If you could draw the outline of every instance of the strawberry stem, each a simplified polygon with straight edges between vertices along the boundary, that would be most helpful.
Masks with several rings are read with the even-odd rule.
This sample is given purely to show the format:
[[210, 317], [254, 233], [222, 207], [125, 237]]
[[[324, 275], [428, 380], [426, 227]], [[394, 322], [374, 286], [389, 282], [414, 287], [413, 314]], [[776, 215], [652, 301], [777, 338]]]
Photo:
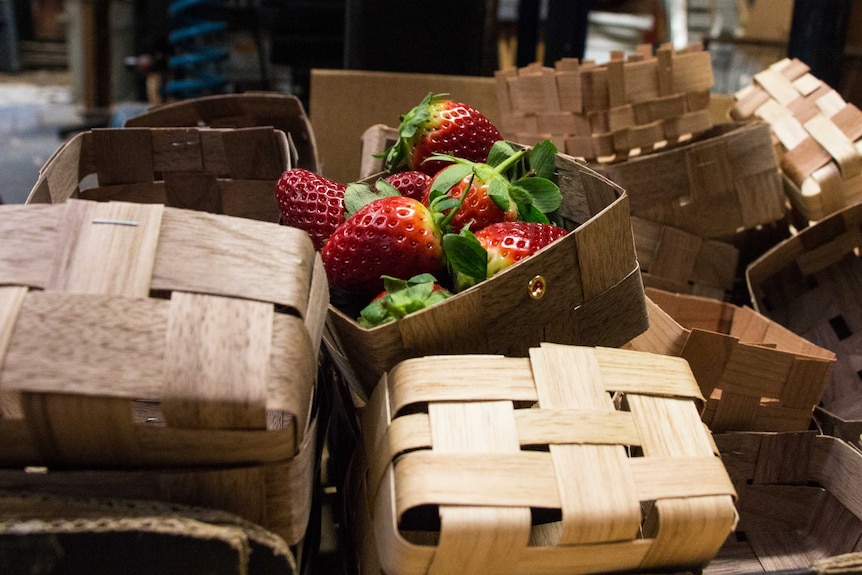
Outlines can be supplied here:
[[494, 167], [494, 173], [499, 174], [503, 174], [516, 162], [525, 154], [525, 150], [519, 150]]

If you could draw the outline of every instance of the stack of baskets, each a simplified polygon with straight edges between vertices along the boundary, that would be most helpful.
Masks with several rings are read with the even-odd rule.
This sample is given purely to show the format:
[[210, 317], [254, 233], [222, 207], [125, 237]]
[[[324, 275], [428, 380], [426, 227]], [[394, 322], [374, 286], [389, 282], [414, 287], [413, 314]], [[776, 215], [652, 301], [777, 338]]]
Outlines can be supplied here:
[[[318, 541], [322, 436], [330, 418], [320, 350], [330, 295], [321, 260], [305, 232], [279, 225], [273, 193], [276, 180], [290, 166], [294, 153], [287, 133], [264, 125], [245, 127], [173, 127], [96, 129], [76, 135], [45, 164], [26, 205], [0, 207], [0, 436], [0, 490], [22, 497], [0, 514], [5, 537], [36, 516], [47, 521], [30, 534], [54, 540], [70, 565], [86, 565], [78, 551], [94, 539], [101, 546], [124, 532], [145, 543], [152, 535], [168, 556], [190, 553], [196, 540], [226, 561], [212, 572], [236, 573], [291, 572], [308, 569]], [[66, 501], [67, 513], [40, 514], [41, 501]], [[182, 561], [156, 570], [176, 573]], [[145, 556], [140, 545], [127, 558]], [[10, 547], [25, 554], [27, 542]]]

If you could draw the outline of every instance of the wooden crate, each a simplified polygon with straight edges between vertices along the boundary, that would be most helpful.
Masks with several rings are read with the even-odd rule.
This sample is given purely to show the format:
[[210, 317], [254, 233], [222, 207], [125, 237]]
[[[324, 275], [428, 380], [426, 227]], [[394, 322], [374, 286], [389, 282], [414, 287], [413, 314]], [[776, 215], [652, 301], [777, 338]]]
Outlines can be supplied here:
[[722, 459], [739, 495], [737, 502], [740, 518], [736, 529], [714, 559], [703, 571], [704, 575], [767, 573], [858, 573], [862, 560], [859, 541], [862, 536], [862, 504], [859, 497], [859, 479], [862, 475], [862, 453], [839, 439], [810, 432], [796, 433], [738, 433], [716, 434], [714, 438]]
[[548, 344], [531, 349], [529, 359], [486, 356], [444, 356], [409, 359], [391, 370], [376, 389], [363, 418], [362, 442], [345, 499], [349, 507], [356, 562], [361, 574], [409, 575], [414, 573], [575, 574], [704, 566], [715, 555], [736, 522], [732, 485], [698, 413], [699, 389], [684, 359], [624, 350]]
[[645, 286], [664, 290], [701, 296], [721, 300], [730, 299], [736, 283], [739, 251], [733, 244], [722, 241], [705, 239], [693, 233], [638, 217], [632, 216], [631, 221], [637, 255]]
[[158, 573], [162, 575], [269, 575], [275, 573], [290, 575], [297, 573], [297, 563], [291, 550], [281, 538], [255, 524], [223, 511], [151, 501], [57, 496], [16, 491], [0, 493], [0, 546], [3, 550], [3, 567], [5, 573]]
[[714, 433], [729, 431], [803, 431], [809, 429], [814, 411], [830, 378], [835, 356], [831, 351], [817, 346], [749, 308], [711, 299], [647, 288], [650, 317], [650, 329], [625, 346], [634, 350], [678, 356], [687, 360], [707, 401], [701, 417]]
[[697, 44], [678, 51], [670, 45], [663, 45], [654, 52], [652, 45], [641, 45], [636, 52], [627, 57], [621, 52], [612, 52], [610, 61], [604, 64], [570, 58], [560, 59], [553, 68], [535, 64], [518, 69], [509, 69], [496, 72], [497, 100], [501, 115], [500, 130], [507, 139], [525, 144], [550, 138], [567, 154], [598, 162], [613, 162], [680, 142], [712, 127], [709, 90], [714, 86], [710, 53]]
[[275, 182], [290, 165], [289, 144], [284, 132], [267, 127], [237, 129], [227, 128], [114, 128], [96, 129], [80, 133], [57, 150], [44, 165], [26, 203], [58, 203], [70, 198], [104, 201], [112, 200], [142, 203], [153, 203], [278, 223], [279, 213], [274, 197]]
[[741, 232], [781, 220], [787, 214], [786, 201], [777, 158], [774, 154], [769, 126], [760, 122], [721, 124], [684, 145], [610, 164], [597, 165], [598, 171], [625, 189], [630, 197], [632, 215], [678, 228], [703, 238], [722, 239], [736, 236]]
[[[556, 161], [562, 198], [560, 213], [570, 233], [532, 256], [504, 270], [493, 277], [434, 306], [411, 314], [399, 320], [369, 329], [359, 325], [349, 311], [335, 304], [330, 307], [326, 344], [360, 401], [367, 399], [382, 374], [404, 359], [439, 354], [487, 353], [525, 356], [529, 348], [543, 342], [585, 345], [620, 346], [648, 328], [641, 276], [634, 247], [627, 195], [624, 190], [574, 158], [558, 153]], [[373, 155], [367, 148], [364, 155]]]
[[313, 128], [301, 102], [296, 96], [274, 92], [246, 92], [237, 94], [220, 94], [187, 99], [153, 106], [147, 111], [126, 120], [124, 127], [198, 127], [227, 128], [272, 127], [285, 133], [291, 145], [292, 165], [317, 173], [319, 169], [318, 152]]
[[737, 120], [760, 119], [770, 126], [782, 170], [788, 175], [792, 183], [788, 188], [788, 196], [793, 207], [804, 220], [817, 221], [859, 200], [862, 196], [862, 157], [857, 147], [862, 134], [862, 112], [854, 105], [845, 101], [837, 91], [811, 74], [808, 66], [796, 58], [785, 58], [776, 62], [754, 76], [752, 84], [735, 93], [736, 102], [730, 114]]
[[747, 269], [746, 278], [754, 308], [762, 314], [812, 342], [835, 353], [836, 363], [822, 400], [825, 409], [845, 420], [862, 420], [862, 365], [859, 351], [862, 344], [862, 309], [859, 304], [859, 287], [862, 283], [862, 265], [859, 254], [862, 243], [862, 204], [855, 204], [830, 215], [775, 246], [751, 264]]

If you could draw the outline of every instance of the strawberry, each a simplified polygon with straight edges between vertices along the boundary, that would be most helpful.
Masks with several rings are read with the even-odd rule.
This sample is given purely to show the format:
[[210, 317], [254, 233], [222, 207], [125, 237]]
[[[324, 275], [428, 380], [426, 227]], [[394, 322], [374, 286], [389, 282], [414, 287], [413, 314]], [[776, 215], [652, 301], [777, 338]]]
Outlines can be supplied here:
[[360, 313], [357, 323], [367, 328], [398, 320], [408, 314], [430, 306], [453, 295], [435, 280], [434, 275], [426, 274], [420, 274], [405, 281], [391, 276], [383, 276], [384, 290], [367, 305]]
[[399, 140], [384, 153], [384, 169], [391, 173], [403, 170], [420, 170], [432, 176], [445, 165], [438, 161], [425, 161], [435, 154], [450, 154], [460, 158], [477, 162], [485, 162], [493, 143], [503, 139], [499, 131], [490, 120], [473, 107], [446, 98], [445, 94], [436, 95], [429, 93], [420, 103], [403, 116], [399, 128]]
[[[527, 155], [525, 150], [515, 151], [508, 143], [500, 141], [494, 144], [488, 159], [488, 163], [476, 162], [450, 156], [436, 155], [431, 158], [452, 162], [434, 176], [423, 197], [423, 203], [428, 205], [443, 194], [459, 200], [446, 230], [455, 233], [468, 226], [472, 230], [479, 230], [495, 222], [522, 220], [548, 223], [548, 215], [559, 207], [561, 200], [560, 188], [549, 179], [541, 176], [535, 167], [515, 178], [510, 178], [506, 174], [518, 175], [518, 162]], [[533, 164], [552, 162], [556, 149], [549, 140], [537, 145], [527, 158]], [[542, 173], [549, 171], [543, 168]]]
[[304, 230], [312, 240], [316, 250], [320, 250], [324, 243], [345, 218], [344, 205], [344, 194], [347, 186], [304, 169], [294, 168], [284, 172], [275, 185], [275, 197], [282, 220], [285, 225]]
[[436, 276], [445, 271], [445, 262], [442, 246], [442, 234], [431, 210], [415, 199], [402, 196], [388, 196], [374, 199], [360, 208], [335, 230], [321, 250], [321, 255], [330, 284], [335, 287], [359, 295], [373, 296], [383, 289], [382, 275], [405, 278], [424, 273], [429, 273]]
[[385, 177], [384, 181], [392, 185], [403, 196], [411, 197], [421, 201], [426, 190], [432, 179], [430, 175], [418, 170], [412, 170], [408, 171], [400, 172]]
[[558, 239], [566, 235], [567, 231], [552, 224], [520, 221], [516, 222], [503, 222], [492, 224], [475, 233], [465, 230], [460, 234], [447, 234], [444, 241], [451, 266], [454, 272], [456, 288], [462, 290], [491, 277], [529, 256]]

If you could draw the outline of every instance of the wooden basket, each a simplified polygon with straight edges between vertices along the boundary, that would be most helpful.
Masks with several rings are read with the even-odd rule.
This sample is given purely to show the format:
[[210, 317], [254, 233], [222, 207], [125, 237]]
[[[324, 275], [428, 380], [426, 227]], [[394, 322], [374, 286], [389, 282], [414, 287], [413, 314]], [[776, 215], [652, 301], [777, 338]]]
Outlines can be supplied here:
[[807, 432], [770, 434], [738, 433], [718, 434], [714, 436], [723, 461], [739, 495], [737, 506], [740, 518], [735, 532], [704, 571], [704, 575], [768, 573], [858, 573], [862, 562], [859, 544], [862, 533], [862, 505], [859, 495], [862, 472], [862, 453], [837, 438]]
[[823, 407], [845, 420], [862, 420], [862, 367], [859, 352], [862, 341], [862, 308], [859, 304], [859, 287], [862, 283], [862, 263], [859, 256], [862, 238], [862, 204], [856, 204], [830, 215], [775, 246], [747, 268], [746, 278], [755, 309], [795, 333], [836, 354], [836, 362], [831, 379], [823, 397]]
[[506, 139], [527, 144], [551, 138], [560, 150], [570, 155], [600, 162], [618, 161], [682, 141], [712, 127], [709, 92], [713, 85], [711, 57], [699, 44], [675, 51], [671, 45], [663, 45], [654, 54], [652, 45], [643, 45], [627, 58], [622, 52], [612, 52], [610, 61], [602, 65], [573, 58], [560, 59], [554, 68], [533, 64], [523, 68], [496, 72], [497, 99], [501, 117], [501, 131]]
[[557, 164], [562, 200], [560, 212], [570, 233], [546, 248], [491, 278], [434, 306], [411, 314], [398, 321], [368, 329], [359, 325], [354, 318], [334, 305], [330, 307], [326, 343], [345, 374], [345, 378], [361, 399], [368, 397], [382, 374], [406, 358], [443, 354], [488, 353], [525, 356], [530, 348], [542, 342], [615, 347], [624, 344], [648, 328], [642, 282], [634, 248], [627, 195], [624, 190], [571, 157], [557, 154]]
[[328, 303], [328, 290], [321, 261], [304, 233], [285, 226], [154, 205], [71, 200], [61, 205], [3, 206], [0, 224], [0, 322], [0, 398], [2, 402], [0, 461], [6, 465], [68, 465], [123, 466], [218, 465], [281, 461], [297, 455], [311, 425], [319, 347]]
[[274, 197], [275, 182], [290, 165], [288, 141], [283, 131], [267, 127], [241, 129], [187, 128], [116, 128], [96, 129], [78, 134], [59, 149], [43, 167], [26, 203], [57, 203], [73, 198], [103, 201], [110, 200], [158, 204], [271, 222], [279, 222], [279, 213]]
[[785, 196], [777, 159], [773, 151], [769, 126], [761, 122], [720, 124], [684, 145], [629, 159], [623, 162], [597, 165], [598, 171], [626, 190], [630, 197], [632, 215], [678, 228], [703, 238], [718, 239], [736, 236], [742, 231], [781, 220], [786, 214]]
[[698, 415], [699, 389], [685, 360], [625, 350], [548, 344], [531, 350], [529, 359], [482, 356], [446, 356], [409, 359], [392, 370], [376, 389], [362, 420], [363, 439], [348, 496], [360, 573], [396, 575], [467, 572], [478, 574], [573, 574], [704, 566], [719, 549], [736, 522], [732, 484]]
[[62, 497], [16, 491], [0, 493], [0, 545], [3, 549], [3, 564], [5, 573], [158, 573], [162, 575], [270, 575], [274, 573], [292, 575], [298, 572], [295, 558], [287, 545], [280, 537], [234, 515], [215, 510], [157, 502], [101, 498]]
[[811, 74], [808, 66], [797, 59], [784, 58], [754, 76], [753, 83], [735, 94], [736, 102], [730, 114], [737, 119], [761, 119], [770, 126], [782, 170], [788, 175], [793, 184], [788, 190], [789, 199], [794, 209], [809, 221], [817, 221], [849, 205], [862, 199], [862, 155], [857, 147], [862, 134], [862, 112], [854, 105], [846, 102], [837, 91]]
[[721, 300], [729, 300], [736, 284], [739, 251], [733, 244], [716, 240], [704, 239], [697, 235], [680, 229], [632, 216], [631, 221], [637, 255], [645, 286], [674, 292], [685, 293]]
[[749, 308], [711, 299], [647, 288], [650, 318], [650, 329], [625, 346], [635, 350], [682, 357], [688, 361], [704, 396], [708, 398], [701, 417], [714, 433], [729, 431], [804, 431], [810, 427], [813, 413], [829, 380], [834, 362], [834, 354], [806, 340]]
[[126, 120], [124, 127], [188, 127], [243, 128], [269, 126], [286, 134], [295, 153], [292, 158], [292, 165], [317, 173], [319, 169], [318, 153], [313, 128], [301, 102], [296, 96], [274, 92], [245, 92], [238, 94], [224, 94], [199, 97], [153, 106], [148, 111]]

